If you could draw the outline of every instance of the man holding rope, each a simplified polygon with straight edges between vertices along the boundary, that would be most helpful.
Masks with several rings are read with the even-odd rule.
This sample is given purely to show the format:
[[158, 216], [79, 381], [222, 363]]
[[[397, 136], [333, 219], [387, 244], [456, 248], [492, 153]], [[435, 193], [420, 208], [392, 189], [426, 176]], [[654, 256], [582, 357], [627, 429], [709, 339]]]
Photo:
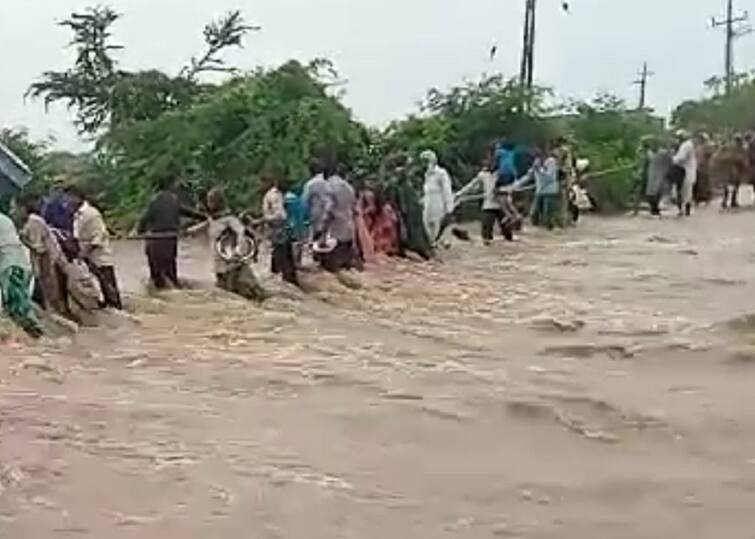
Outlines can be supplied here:
[[137, 233], [145, 238], [145, 251], [148, 263], [151, 283], [158, 291], [169, 287], [180, 288], [177, 269], [178, 239], [180, 228], [180, 217], [185, 216], [201, 222], [206, 219], [205, 215], [181, 205], [177, 192], [177, 180], [175, 176], [167, 175], [159, 181], [159, 191], [151, 201], [141, 218], [137, 228]]
[[511, 193], [506, 187], [500, 186], [499, 176], [495, 162], [487, 155], [483, 161], [481, 169], [477, 176], [467, 185], [455, 194], [455, 206], [458, 207], [470, 193], [482, 189], [482, 235], [483, 241], [487, 246], [492, 242], [496, 223], [500, 226], [501, 232], [508, 241], [514, 241], [513, 232], [517, 225], [520, 218], [511, 200]]

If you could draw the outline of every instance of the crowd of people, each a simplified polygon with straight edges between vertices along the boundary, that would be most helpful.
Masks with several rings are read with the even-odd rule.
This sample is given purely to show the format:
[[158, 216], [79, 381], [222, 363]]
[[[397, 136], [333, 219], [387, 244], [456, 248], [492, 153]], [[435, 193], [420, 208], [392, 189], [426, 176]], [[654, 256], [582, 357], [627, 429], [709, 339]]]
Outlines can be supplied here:
[[55, 190], [44, 205], [35, 195], [20, 196], [14, 201], [20, 229], [8, 215], [0, 212], [0, 295], [5, 314], [34, 337], [41, 336], [44, 331], [37, 309], [49, 310], [81, 324], [89, 325], [95, 322], [95, 310], [103, 308], [122, 309], [122, 301], [115, 269], [109, 231], [101, 213], [88, 202], [80, 189], [72, 187], [63, 192]]
[[648, 203], [652, 215], [661, 215], [661, 203], [666, 196], [675, 199], [680, 216], [690, 216], [695, 206], [711, 203], [717, 191], [721, 192], [723, 209], [739, 207], [739, 193], [742, 185], [755, 184], [755, 132], [723, 136], [715, 140], [703, 132], [692, 134], [684, 130], [678, 130], [672, 140], [665, 140], [655, 137], [645, 137], [641, 144], [638, 161], [637, 184], [638, 188], [635, 200], [635, 214], [643, 198]]
[[[349, 168], [335, 161], [313, 159], [309, 177], [299, 190], [282, 175], [263, 175], [266, 191], [260, 207], [236, 216], [231, 210], [221, 186], [208, 191], [201, 209], [188, 206], [179, 194], [179, 177], [171, 174], [161, 178], [132, 235], [143, 240], [151, 287], [157, 290], [182, 288], [178, 264], [178, 244], [183, 235], [207, 234], [213, 257], [213, 272], [217, 287], [259, 303], [272, 295], [260, 283], [250, 262], [257, 260], [260, 244], [264, 238], [270, 245], [271, 272], [292, 286], [301, 286], [300, 272], [305, 268], [305, 256], [327, 272], [338, 273], [394, 257], [412, 257], [420, 261], [434, 258], [439, 248], [446, 247], [449, 230], [462, 237], [467, 233], [453, 226], [453, 215], [463, 202], [481, 200], [482, 237], [485, 244], [492, 242], [496, 226], [508, 241], [521, 229], [524, 214], [529, 214], [534, 225], [551, 228], [576, 222], [578, 215], [571, 188], [578, 183], [578, 167], [563, 140], [529, 152], [501, 140], [484, 155], [481, 170], [469, 184], [455, 192], [451, 175], [431, 149], [423, 152], [414, 159], [407, 155], [396, 156], [385, 163], [385, 177], [378, 182], [356, 177]], [[123, 309], [109, 229], [100, 211], [79, 186], [53, 189], [44, 199], [22, 194], [15, 199], [16, 223], [8, 215], [0, 214], [0, 292], [5, 313], [34, 337], [44, 332], [38, 314], [42, 309], [84, 325], [95, 324], [98, 309]], [[418, 179], [417, 162], [425, 169], [422, 189], [414, 189]]]

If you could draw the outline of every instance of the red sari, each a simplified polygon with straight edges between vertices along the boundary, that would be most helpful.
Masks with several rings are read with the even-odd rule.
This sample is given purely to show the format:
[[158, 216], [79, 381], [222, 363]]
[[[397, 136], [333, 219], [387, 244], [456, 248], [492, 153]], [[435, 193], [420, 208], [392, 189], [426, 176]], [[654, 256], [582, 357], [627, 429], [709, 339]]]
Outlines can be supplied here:
[[369, 235], [369, 239], [366, 243], [370, 245], [372, 254], [392, 256], [398, 256], [400, 252], [399, 216], [388, 203], [383, 203], [382, 208], [378, 208], [379, 201], [374, 192], [370, 190], [362, 191], [360, 196], [358, 213], [363, 221], [365, 230]]

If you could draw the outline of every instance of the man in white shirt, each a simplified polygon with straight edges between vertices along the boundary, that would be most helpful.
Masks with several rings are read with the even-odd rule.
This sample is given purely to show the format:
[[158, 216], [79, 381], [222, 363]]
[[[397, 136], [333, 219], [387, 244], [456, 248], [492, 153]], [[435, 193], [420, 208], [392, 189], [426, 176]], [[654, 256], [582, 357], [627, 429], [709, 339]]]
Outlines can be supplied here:
[[509, 194], [500, 192], [498, 188], [498, 175], [491, 164], [490, 159], [486, 158], [478, 175], [465, 187], [455, 194], [455, 198], [458, 204], [468, 194], [481, 189], [483, 194], [482, 203], [482, 237], [485, 245], [489, 245], [493, 240], [496, 222], [500, 227], [502, 234], [510, 241], [514, 239], [512, 227], [515, 216], [508, 210]]
[[102, 215], [99, 210], [86, 201], [82, 190], [76, 187], [72, 187], [66, 190], [74, 213], [74, 235], [79, 247], [79, 257], [84, 260], [99, 282], [102, 290], [103, 301], [101, 306], [121, 310], [123, 307], [113, 261], [113, 253], [107, 228]]
[[426, 150], [419, 156], [427, 165], [424, 187], [424, 211], [423, 216], [424, 224], [430, 240], [434, 245], [440, 242], [444, 229], [444, 221], [454, 212], [454, 199], [452, 181], [448, 171], [439, 165], [437, 156], [433, 150]]
[[299, 285], [296, 260], [294, 252], [293, 239], [293, 232], [289, 225], [285, 204], [285, 195], [288, 190], [288, 183], [283, 177], [273, 176], [266, 180], [271, 186], [263, 198], [263, 218], [269, 231], [272, 247], [271, 272], [276, 275], [281, 275], [284, 281], [297, 286]]
[[680, 143], [679, 149], [673, 159], [674, 164], [680, 168], [684, 169], [685, 175], [680, 192], [676, 194], [679, 198], [680, 213], [690, 217], [692, 208], [694, 188], [697, 182], [698, 166], [696, 147], [694, 140], [685, 130], [679, 130], [676, 134], [678, 142]]

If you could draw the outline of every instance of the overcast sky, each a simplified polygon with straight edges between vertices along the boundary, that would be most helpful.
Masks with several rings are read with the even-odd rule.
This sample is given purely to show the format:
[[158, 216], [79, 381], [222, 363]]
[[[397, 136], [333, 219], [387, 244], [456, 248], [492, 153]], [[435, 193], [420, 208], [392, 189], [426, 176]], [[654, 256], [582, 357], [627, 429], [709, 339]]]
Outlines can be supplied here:
[[[484, 72], [517, 73], [524, 0], [111, 0], [109, 4], [124, 15], [115, 28], [116, 40], [127, 47], [119, 57], [127, 69], [158, 67], [175, 74], [191, 55], [202, 49], [202, 28], [206, 22], [230, 9], [241, 9], [248, 20], [263, 27], [263, 32], [248, 37], [245, 50], [228, 54], [228, 61], [242, 68], [279, 63], [291, 58], [329, 57], [348, 81], [346, 100], [361, 120], [380, 125], [413, 111], [429, 87], [446, 87], [465, 78], [475, 78]], [[649, 85], [648, 102], [664, 114], [682, 99], [701, 95], [703, 80], [722, 71], [723, 32], [708, 28], [711, 16], [723, 13], [725, 0], [571, 0], [571, 14], [565, 15], [560, 8], [561, 0], [540, 0], [536, 76], [540, 82], [554, 87], [565, 97], [588, 97], [603, 89], [635, 102], [638, 89], [630, 84], [645, 59], [656, 73]], [[36, 137], [54, 136], [62, 147], [80, 147], [66, 109], [45, 112], [41, 102], [24, 102], [23, 94], [30, 83], [44, 70], [65, 68], [71, 61], [67, 32], [53, 23], [94, 2], [67, 0], [2, 0], [0, 10], [0, 126], [27, 126]], [[755, 68], [755, 36], [743, 38], [737, 45], [738, 68]], [[500, 44], [498, 58], [491, 63], [487, 54], [493, 42]], [[755, 10], [755, 0], [738, 0], [739, 8]]]

